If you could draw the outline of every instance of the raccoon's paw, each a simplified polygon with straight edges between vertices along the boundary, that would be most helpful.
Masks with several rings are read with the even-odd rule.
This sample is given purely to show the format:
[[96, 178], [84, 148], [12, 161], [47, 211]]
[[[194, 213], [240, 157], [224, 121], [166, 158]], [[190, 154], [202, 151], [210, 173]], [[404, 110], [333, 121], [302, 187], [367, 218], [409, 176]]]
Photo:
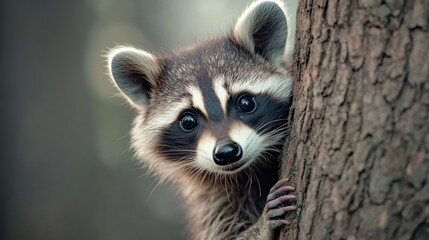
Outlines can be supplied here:
[[290, 204], [297, 198], [293, 195], [289, 194], [296, 189], [294, 187], [286, 185], [288, 180], [289, 179], [281, 179], [271, 188], [267, 200], [264, 210], [264, 221], [267, 227], [271, 229], [274, 229], [282, 225], [287, 225], [291, 223], [285, 219], [285, 214], [292, 211], [296, 210], [296, 206]]

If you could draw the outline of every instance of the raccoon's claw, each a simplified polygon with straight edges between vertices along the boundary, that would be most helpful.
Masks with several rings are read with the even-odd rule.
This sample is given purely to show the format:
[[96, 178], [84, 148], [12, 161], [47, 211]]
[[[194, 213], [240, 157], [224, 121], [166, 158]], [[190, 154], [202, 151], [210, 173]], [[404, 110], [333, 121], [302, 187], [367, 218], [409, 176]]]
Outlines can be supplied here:
[[270, 229], [274, 229], [282, 225], [287, 225], [291, 223], [288, 220], [284, 219], [287, 212], [294, 211], [297, 207], [291, 205], [291, 201], [295, 200], [297, 196], [289, 194], [290, 192], [295, 190], [295, 188], [291, 186], [286, 185], [288, 179], [281, 179], [272, 187], [268, 196], [264, 211], [264, 219], [266, 224]]

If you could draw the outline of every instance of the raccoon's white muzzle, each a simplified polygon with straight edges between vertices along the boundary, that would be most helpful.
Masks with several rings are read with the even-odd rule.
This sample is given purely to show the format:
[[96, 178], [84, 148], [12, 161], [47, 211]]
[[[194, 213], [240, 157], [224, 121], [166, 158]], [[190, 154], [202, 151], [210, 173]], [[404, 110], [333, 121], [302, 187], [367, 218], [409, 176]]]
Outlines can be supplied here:
[[228, 133], [228, 138], [218, 139], [209, 131], [205, 131], [201, 136], [197, 146], [195, 163], [201, 168], [219, 173], [230, 174], [238, 172], [244, 169], [253, 163], [268, 147], [273, 145], [272, 139], [258, 133], [244, 123], [236, 122], [231, 127]]

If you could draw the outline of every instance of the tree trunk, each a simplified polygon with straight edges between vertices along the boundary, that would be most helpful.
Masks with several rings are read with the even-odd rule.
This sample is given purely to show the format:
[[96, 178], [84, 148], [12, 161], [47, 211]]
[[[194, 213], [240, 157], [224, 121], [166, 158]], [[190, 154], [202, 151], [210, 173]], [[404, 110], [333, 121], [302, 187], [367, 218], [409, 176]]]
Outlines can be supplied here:
[[289, 178], [296, 187], [298, 211], [291, 225], [282, 230], [281, 239], [429, 239], [429, 35], [428, 31], [429, 13], [429, 0], [406, 0], [331, 0], [301, 0], [298, 9], [295, 66], [296, 83], [294, 87], [294, 107], [290, 137], [284, 152], [282, 175]]

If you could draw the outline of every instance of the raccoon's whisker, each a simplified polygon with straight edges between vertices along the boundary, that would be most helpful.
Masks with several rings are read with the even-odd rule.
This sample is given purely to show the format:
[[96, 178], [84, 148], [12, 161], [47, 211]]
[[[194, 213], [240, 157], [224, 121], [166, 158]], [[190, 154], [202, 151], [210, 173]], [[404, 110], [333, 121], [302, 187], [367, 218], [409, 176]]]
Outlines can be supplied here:
[[233, 175], [234, 177], [235, 178], [231, 178], [231, 184], [233, 184], [238, 191], [241, 191], [243, 186], [240, 185], [238, 181], [237, 175]]
[[187, 162], [183, 163], [184, 160], [189, 158], [186, 156], [179, 158], [173, 162], [165, 166], [168, 168], [172, 167], [176, 165], [180, 167], [181, 168], [193, 165], [193, 162]]
[[266, 150], [269, 151], [273, 151], [279, 153], [283, 152], [282, 151], [282, 148], [280, 147], [281, 148], [274, 146], [273, 146], [266, 147]]
[[268, 164], [270, 161], [271, 160], [267, 158], [266, 153], [267, 152], [262, 152], [260, 156], [260, 160], [263, 160], [259, 163], [265, 165], [269, 165]]
[[209, 172], [207, 171], [203, 171], [205, 172], [203, 178], [201, 180], [201, 184], [204, 183], [205, 178], [209, 175]]
[[186, 154], [190, 155], [195, 153], [195, 151], [189, 150], [178, 150], [180, 151], [176, 150], [165, 150], [161, 152], [164, 153], [179, 153]]
[[[194, 150], [189, 150], [186, 149], [182, 150], [165, 150], [160, 153], [169, 153], [174, 155], [175, 157], [174, 159], [170, 159], [173, 160], [174, 162], [178, 162], [186, 160], [191, 160], [192, 158], [196, 153], [196, 151]], [[179, 155], [184, 155], [179, 158], [178, 154]]]
[[287, 121], [287, 119], [277, 119], [263, 124], [261, 125], [257, 125], [255, 129], [256, 132], [258, 132], [262, 129], [269, 125], [274, 123], [283, 121]]
[[249, 193], [250, 195], [250, 191], [253, 185], [253, 180], [254, 176], [253, 171], [254, 170], [250, 169], [250, 174], [249, 172], [250, 176], [250, 182], [249, 189]]
[[254, 167], [250, 167], [249, 169], [251, 174], [254, 176], [255, 176], [256, 182], [258, 187], [259, 195], [260, 197], [262, 193], [260, 182], [256, 173], [254, 170], [255, 169]]
[[270, 166], [273, 162], [273, 158], [274, 158], [270, 153], [268, 157], [267, 155], [267, 152], [261, 155], [263, 161], [261, 161], [261, 164], [268, 166]]
[[217, 179], [217, 175], [219, 174], [215, 173], [213, 174], [214, 178], [214, 184], [217, 184], [218, 183]]
[[283, 124], [281, 125], [275, 129], [267, 132], [264, 134], [268, 134], [271, 135], [276, 134], [280, 132], [287, 131], [289, 127], [285, 124]]
[[274, 141], [276, 142], [280, 141], [278, 139], [281, 138], [287, 135], [288, 133], [286, 128], [280, 128], [266, 133], [265, 132], [264, 136], [271, 140], [272, 139], [274, 138], [275, 139], [277, 138], [277, 140]]
[[227, 189], [227, 191], [231, 191], [229, 190], [231, 189], [235, 190], [233, 186], [230, 184], [231, 178], [230, 176], [225, 176], [224, 179], [225, 186]]
[[247, 177], [247, 181], [245, 186], [243, 187], [246, 188], [247, 188], [248, 184], [250, 188], [251, 184], [251, 182], [250, 177], [248, 171], [245, 171], [245, 173]]
[[151, 188], [153, 188], [151, 187], [155, 185], [161, 180], [157, 178], [158, 179], [153, 180], [149, 186], [144, 190], [147, 191]]
[[224, 187], [223, 182], [224, 181], [220, 181], [221, 183], [221, 185], [224, 189], [227, 196], [228, 201], [231, 207], [233, 207], [233, 205], [230, 199], [229, 195], [228, 191], [229, 192], [226, 186], [226, 184]]
[[280, 139], [284, 137], [287, 133], [283, 131], [278, 131], [274, 132], [271, 132], [264, 135], [264, 137], [265, 137], [267, 141], [277, 143], [281, 140]]
[[[147, 202], [151, 196], [156, 188], [162, 183], [164, 182], [165, 178], [160, 178], [157, 182], [155, 186], [154, 186], [149, 194], [149, 195], [146, 200]], [[170, 175], [187, 166], [189, 164], [184, 164], [180, 166], [174, 170], [167, 174], [166, 178]], [[174, 163], [169, 165], [170, 167], [174, 165], [179, 165]], [[156, 181], [154, 181], [151, 185], [154, 185], [152, 184]]]
[[256, 168], [251, 168], [251, 171], [252, 173], [255, 177], [257, 184], [259, 192], [259, 196], [263, 195], [262, 194], [262, 192], [260, 182], [258, 177], [255, 171], [253, 170]]
[[185, 185], [188, 185], [190, 181], [192, 181], [193, 178], [196, 172], [198, 172], [198, 169], [192, 169], [190, 173], [191, 177], [186, 181]]
[[161, 180], [156, 182], [158, 183], [154, 186], [149, 194], [149, 195], [146, 200], [147, 202], [149, 200], [154, 191], [162, 182]]
[[117, 138], [116, 141], [118, 141], [122, 140], [127, 137], [127, 138], [131, 138], [132, 137], [130, 132], [127, 133]]
[[229, 185], [229, 190], [235, 191], [234, 190], [240, 191], [238, 190], [240, 190], [238, 185], [237, 187], [234, 183], [233, 185], [234, 181], [233, 176], [228, 176], [226, 183], [228, 187]]
[[260, 165], [265, 166], [270, 166], [271, 162], [270, 159], [267, 159], [266, 156], [261, 154], [258, 159], [258, 164], [253, 165], [252, 168], [252, 169], [254, 168], [258, 168]]
[[256, 126], [256, 130], [260, 130], [262, 128], [267, 126], [267, 125], [282, 121], [287, 121], [287, 119], [285, 118], [279, 118], [281, 119], [276, 119], [268, 122], [264, 122], [264, 124], [261, 124]]
[[252, 184], [253, 180], [252, 181], [253, 177], [252, 174], [247, 171], [246, 172], [246, 173], [249, 178], [248, 177], [248, 182], [246, 183], [246, 187], [248, 183], [249, 185], [248, 192], [250, 196]]
[[170, 164], [165, 168], [169, 169], [168, 168], [176, 167], [166, 174], [164, 175], [164, 179], [162, 179], [162, 180], [166, 179], [173, 174], [177, 173], [179, 171], [188, 167], [193, 166], [193, 162], [189, 162], [184, 164], [174, 163]]
[[[154, 174], [147, 169], [145, 169], [139, 176], [140, 178], [146, 176], [151, 176]], [[145, 166], [139, 166], [141, 167], [137, 167], [137, 169], [140, 169], [144, 167]]]
[[182, 164], [184, 165], [180, 165], [177, 163], [172, 163], [174, 164], [170, 164], [167, 166], [165, 168], [167, 174], [163, 176], [165, 176], [165, 178], [166, 178], [172, 174], [178, 172], [178, 171], [183, 169], [189, 166], [188, 163]]
[[271, 157], [271, 158], [275, 158], [276, 157], [272, 155], [272, 152], [277, 153], [281, 153], [282, 151], [281, 149], [274, 147], [267, 147], [264, 149], [264, 153]]
[[190, 187], [192, 189], [193, 189], [193, 185], [200, 175], [202, 171], [200, 170], [202, 169], [198, 169], [193, 176], [193, 177], [190, 178], [194, 178], [194, 179], [191, 184]]
[[[183, 152], [195, 153], [196, 151], [192, 149], [167, 149], [165, 150], [161, 151], [165, 153], [167, 152], [168, 153]], [[160, 146], [168, 148], [176, 148], [175, 146], [165, 145], [160, 145]]]
[[[196, 180], [199, 179], [203, 178], [205, 174], [205, 171], [202, 169], [200, 169], [199, 173], [198, 171], [198, 175], [196, 179]], [[199, 181], [200, 186], [202, 183], [202, 181]]]
[[[162, 144], [158, 145], [161, 147], [170, 148], [176, 148], [176, 151], [177, 149], [178, 151], [177, 146], [166, 144], [164, 144], [160, 145]], [[196, 150], [186, 148], [182, 148], [178, 150], [183, 150], [194, 151]]]
[[232, 190], [233, 191], [237, 190], [235, 189], [234, 189], [232, 185], [231, 186], [230, 182], [232, 178], [232, 176], [228, 175], [219, 174], [222, 176], [222, 181], [225, 185], [226, 190], [229, 192]]

